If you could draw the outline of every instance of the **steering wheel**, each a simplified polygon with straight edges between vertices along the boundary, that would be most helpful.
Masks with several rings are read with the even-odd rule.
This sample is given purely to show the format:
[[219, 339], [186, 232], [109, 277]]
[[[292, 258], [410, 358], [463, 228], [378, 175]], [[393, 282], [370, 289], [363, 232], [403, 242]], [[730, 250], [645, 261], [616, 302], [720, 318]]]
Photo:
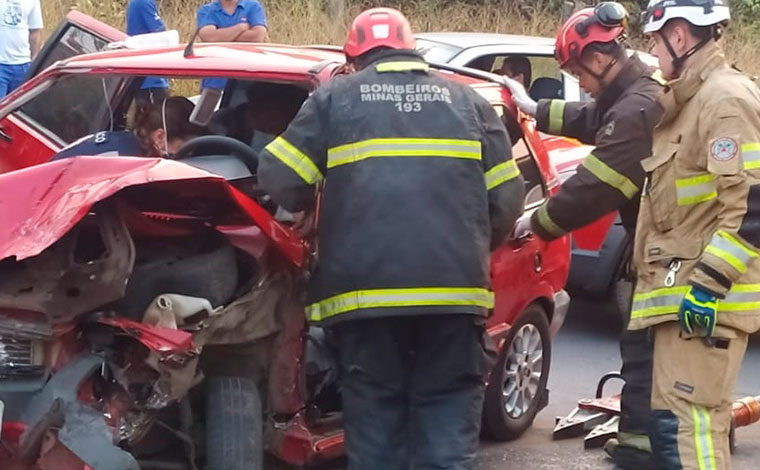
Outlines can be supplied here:
[[258, 155], [252, 148], [240, 141], [230, 137], [218, 135], [208, 135], [194, 138], [184, 143], [174, 156], [176, 160], [197, 156], [212, 155], [230, 155], [235, 157], [247, 166], [253, 175], [257, 174], [258, 160]]

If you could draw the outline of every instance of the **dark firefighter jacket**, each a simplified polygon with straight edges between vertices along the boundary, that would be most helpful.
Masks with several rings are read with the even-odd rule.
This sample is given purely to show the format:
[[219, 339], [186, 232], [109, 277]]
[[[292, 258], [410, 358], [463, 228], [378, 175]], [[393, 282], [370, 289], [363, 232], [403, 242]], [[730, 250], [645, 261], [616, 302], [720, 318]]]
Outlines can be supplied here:
[[503, 240], [522, 211], [524, 188], [504, 125], [488, 102], [465, 85], [455, 83], [430, 72], [427, 64], [416, 53], [395, 51], [381, 56], [354, 75], [335, 78], [312, 94], [284, 134], [267, 146], [260, 157], [258, 182], [277, 202], [293, 212], [313, 205], [314, 185], [324, 179], [318, 232], [319, 260], [311, 281], [307, 314], [311, 321], [326, 324], [357, 318], [429, 314], [466, 314], [485, 315], [494, 303], [489, 280], [489, 248]]
[[644, 175], [641, 160], [651, 155], [653, 130], [663, 112], [656, 101], [662, 87], [652, 76], [652, 70], [635, 55], [628, 59], [614, 81], [596, 102], [567, 102], [560, 100], [539, 100], [536, 117], [538, 128], [543, 132], [575, 138], [595, 148], [577, 168], [577, 173], [563, 183], [558, 194], [534, 212], [531, 221], [534, 232], [543, 239], [551, 240], [590, 223], [607, 213], [619, 210], [623, 225], [630, 235], [635, 227]]

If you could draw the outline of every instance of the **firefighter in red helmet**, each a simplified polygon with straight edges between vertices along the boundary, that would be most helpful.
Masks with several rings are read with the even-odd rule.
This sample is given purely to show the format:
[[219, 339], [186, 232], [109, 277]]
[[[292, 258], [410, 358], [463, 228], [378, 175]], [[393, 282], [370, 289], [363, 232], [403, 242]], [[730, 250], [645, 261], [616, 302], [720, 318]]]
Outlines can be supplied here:
[[291, 211], [309, 210], [314, 204], [315, 186], [324, 179], [318, 232], [319, 258], [309, 286], [307, 314], [310, 321], [325, 328], [335, 341], [340, 367], [347, 457], [349, 470], [474, 469], [483, 401], [486, 349], [485, 318], [494, 301], [489, 282], [489, 248], [501, 244], [522, 210], [524, 188], [505, 127], [490, 104], [470, 88], [433, 73], [417, 51], [409, 23], [399, 11], [381, 8], [362, 12], [353, 22], [344, 51], [357, 73], [336, 78], [313, 93], [288, 128], [261, 153], [258, 171], [259, 184], [280, 204]]
[[[525, 112], [535, 116], [538, 128], [544, 132], [576, 138], [595, 147], [578, 168], [577, 173], [564, 182], [558, 194], [536, 210], [525, 226], [518, 227], [518, 236], [528, 229], [544, 240], [551, 240], [583, 226], [610, 212], [619, 211], [620, 219], [632, 244], [645, 174], [641, 164], [641, 160], [651, 155], [653, 130], [662, 113], [656, 99], [662, 87], [652, 76], [654, 72], [635, 55], [629, 57], [622, 43], [627, 22], [627, 14], [623, 6], [614, 2], [602, 2], [595, 7], [580, 10], [567, 20], [558, 33], [555, 48], [555, 56], [561, 68], [577, 78], [581, 86], [595, 100], [587, 102], [568, 102], [558, 99], [533, 101], [519, 84], [509, 81], [515, 103]], [[622, 411], [618, 440], [609, 441], [606, 449], [618, 466], [625, 469], [656, 469], [648, 436], [652, 349], [648, 330], [625, 331], [621, 338], [622, 373], [626, 381], [622, 397]], [[626, 272], [626, 277], [632, 282], [635, 278], [634, 272]]]

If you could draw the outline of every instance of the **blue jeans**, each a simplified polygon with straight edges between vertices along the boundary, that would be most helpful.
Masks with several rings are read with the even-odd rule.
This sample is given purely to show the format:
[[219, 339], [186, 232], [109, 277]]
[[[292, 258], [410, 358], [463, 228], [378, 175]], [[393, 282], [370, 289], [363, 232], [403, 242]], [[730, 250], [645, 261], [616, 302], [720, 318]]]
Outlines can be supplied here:
[[5, 96], [22, 84], [25, 80], [30, 67], [30, 63], [11, 65], [4, 64], [0, 64], [0, 98]]

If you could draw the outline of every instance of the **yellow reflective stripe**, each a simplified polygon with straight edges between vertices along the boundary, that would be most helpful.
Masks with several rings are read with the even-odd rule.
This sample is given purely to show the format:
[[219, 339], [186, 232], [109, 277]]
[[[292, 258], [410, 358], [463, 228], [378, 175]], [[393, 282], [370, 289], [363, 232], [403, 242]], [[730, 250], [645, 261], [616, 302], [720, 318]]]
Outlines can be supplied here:
[[758, 253], [757, 251], [747, 247], [747, 246], [735, 237], [729, 233], [723, 230], [720, 230], [716, 233], [730, 242], [743, 252], [748, 256], [752, 258], [758, 258]]
[[630, 179], [613, 169], [593, 154], [589, 154], [581, 165], [603, 182], [621, 192], [627, 199], [632, 199], [638, 193], [639, 189]]
[[712, 254], [730, 265], [742, 273], [746, 272], [749, 264], [753, 259], [759, 257], [756, 252], [747, 248], [744, 244], [730, 234], [720, 229], [712, 238], [710, 244], [706, 247], [705, 252]]
[[562, 133], [564, 116], [565, 101], [561, 100], [553, 100], [550, 102], [549, 115], [549, 122], [548, 133], [558, 135]]
[[747, 265], [737, 258], [731, 253], [711, 244], [705, 248], [704, 252], [712, 255], [717, 257], [723, 261], [727, 263], [742, 274], [747, 271]]
[[327, 167], [332, 168], [346, 164], [355, 163], [368, 158], [381, 157], [442, 157], [481, 160], [481, 142], [475, 140], [404, 138], [379, 138], [360, 141], [328, 149], [328, 160]]
[[[689, 290], [690, 286], [677, 286], [668, 288], [660, 288], [647, 292], [634, 294], [631, 318], [644, 318], [677, 313], [685, 295]], [[760, 309], [760, 284], [734, 284], [724, 299], [718, 302], [718, 312], [729, 312], [750, 311]]]
[[631, 318], [643, 318], [673, 313], [678, 311], [683, 298], [690, 288], [687, 286], [675, 286], [677, 287], [661, 288], [644, 293], [638, 293], [634, 295]]
[[282, 137], [278, 137], [264, 149], [269, 152], [290, 168], [309, 184], [313, 184], [322, 179], [323, 176], [318, 168], [310, 158]]
[[521, 174], [514, 160], [509, 160], [497, 165], [492, 168], [485, 173], [486, 186], [488, 190], [490, 190], [506, 182], [515, 178]]
[[342, 294], [321, 301], [307, 307], [307, 315], [311, 321], [321, 321], [345, 313], [361, 309], [389, 307], [420, 306], [474, 306], [489, 309], [494, 307], [494, 294], [486, 289], [476, 288], [436, 287], [438, 288], [429, 288], [380, 289], [355, 291]]
[[715, 175], [709, 174], [705, 174], [692, 177], [679, 179], [676, 180], [676, 187], [686, 187], [699, 185], [705, 183], [711, 182], [715, 180]]
[[676, 180], [677, 198], [678, 206], [691, 205], [711, 200], [717, 198], [717, 189], [714, 182], [716, 177], [710, 173], [698, 176]]
[[376, 71], [381, 73], [386, 72], [420, 71], [429, 71], [429, 65], [425, 63], [414, 61], [400, 61], [398, 62], [387, 62], [381, 63], [376, 66]]
[[695, 428], [695, 444], [698, 462], [700, 470], [717, 470], [716, 466], [714, 448], [711, 432], [711, 419], [709, 411], [703, 407], [692, 405], [693, 417]]
[[537, 220], [541, 227], [548, 232], [554, 236], [559, 237], [563, 236], [567, 232], [557, 225], [551, 218], [548, 213], [547, 204], [544, 204], [537, 209]]
[[745, 170], [755, 169], [760, 168], [760, 143], [756, 142], [742, 144], [741, 148], [744, 167]]

